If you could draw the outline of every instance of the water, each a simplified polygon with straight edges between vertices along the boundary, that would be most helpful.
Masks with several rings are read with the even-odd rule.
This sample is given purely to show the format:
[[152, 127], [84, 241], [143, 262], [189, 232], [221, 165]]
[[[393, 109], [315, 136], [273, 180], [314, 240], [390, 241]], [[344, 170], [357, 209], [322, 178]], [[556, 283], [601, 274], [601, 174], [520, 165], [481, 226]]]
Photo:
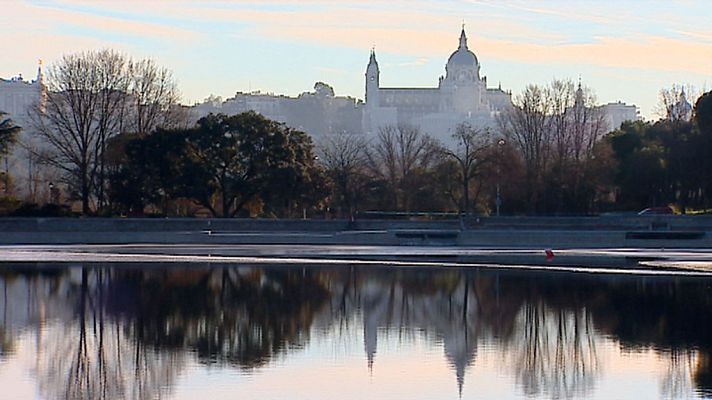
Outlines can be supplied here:
[[0, 275], [0, 399], [80, 399], [324, 399], [591, 398], [703, 398], [712, 396], [712, 279], [705, 277], [596, 274], [468, 268], [403, 268], [341, 265], [329, 266], [194, 264], [3, 264]]

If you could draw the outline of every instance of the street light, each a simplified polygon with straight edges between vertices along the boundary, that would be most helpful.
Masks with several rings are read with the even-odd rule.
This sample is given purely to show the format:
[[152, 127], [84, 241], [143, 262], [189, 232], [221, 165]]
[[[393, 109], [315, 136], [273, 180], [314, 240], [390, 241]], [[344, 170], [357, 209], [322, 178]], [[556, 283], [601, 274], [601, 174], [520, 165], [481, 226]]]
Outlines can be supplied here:
[[507, 142], [503, 139], [498, 139], [497, 143], [499, 150], [499, 154], [497, 166], [497, 170], [496, 193], [496, 199], [495, 203], [496, 207], [496, 216], [499, 217], [500, 215], [501, 198], [500, 193], [500, 175], [502, 152], [503, 147]]

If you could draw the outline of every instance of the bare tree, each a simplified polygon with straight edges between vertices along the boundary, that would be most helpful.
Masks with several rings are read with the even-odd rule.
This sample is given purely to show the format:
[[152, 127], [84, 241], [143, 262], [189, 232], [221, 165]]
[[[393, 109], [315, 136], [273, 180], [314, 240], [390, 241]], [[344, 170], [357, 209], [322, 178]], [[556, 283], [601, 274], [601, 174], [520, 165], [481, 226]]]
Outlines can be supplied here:
[[98, 162], [94, 163], [92, 174], [95, 178], [95, 193], [97, 197], [97, 208], [104, 209], [106, 199], [105, 192], [107, 179], [106, 162], [105, 158], [107, 141], [114, 136], [121, 133], [127, 102], [127, 95], [130, 83], [130, 61], [123, 55], [113, 51], [106, 50], [99, 53], [95, 59], [97, 76], [96, 89], [98, 93], [96, 118], [98, 142], [94, 149], [94, 159]]
[[574, 85], [572, 81], [568, 80], [554, 80], [550, 85], [544, 88], [546, 100], [549, 104], [549, 111], [550, 117], [548, 124], [551, 131], [552, 147], [552, 154], [553, 162], [557, 164], [562, 165], [568, 157], [570, 151], [572, 146], [572, 138], [570, 134], [571, 118], [567, 114], [567, 110], [573, 108], [575, 104]]
[[471, 183], [478, 175], [482, 166], [488, 161], [487, 152], [492, 143], [490, 131], [487, 129], [477, 129], [466, 123], [462, 123], [456, 127], [455, 133], [452, 136], [455, 141], [455, 148], [444, 148], [441, 150], [447, 158], [454, 160], [458, 168], [457, 169], [457, 178], [462, 186], [462, 196], [459, 205], [460, 212], [468, 213], [471, 209], [470, 199]]
[[666, 119], [673, 122], [686, 121], [690, 121], [692, 117], [693, 105], [697, 99], [702, 94], [695, 87], [689, 84], [674, 84], [668, 88], [664, 88], [659, 91], [658, 103], [655, 108], [655, 113], [662, 119]]
[[130, 88], [129, 92], [130, 112], [128, 123], [128, 130], [140, 135], [150, 134], [156, 127], [174, 127], [182, 122], [182, 110], [178, 105], [180, 95], [173, 75], [168, 69], [160, 67], [152, 59], [145, 59], [136, 62], [132, 62], [130, 68]]
[[87, 52], [78, 54], [66, 55], [48, 71], [46, 82], [48, 92], [43, 106], [31, 114], [35, 131], [46, 141], [48, 146], [38, 150], [42, 157], [43, 161], [56, 168], [65, 171], [71, 182], [77, 185], [81, 197], [83, 214], [90, 213], [90, 195], [102, 142], [108, 132], [101, 131], [108, 123], [109, 117], [102, 115], [102, 99], [106, 93], [101, 86], [104, 82], [102, 67], [111, 62], [113, 52]]
[[31, 150], [47, 165], [64, 172], [66, 181], [80, 194], [83, 215], [91, 211], [91, 203], [95, 199], [99, 208], [104, 207], [106, 202], [105, 192], [107, 168], [105, 156], [107, 142], [113, 137], [123, 132], [139, 132], [144, 134], [163, 124], [172, 124], [174, 110], [181, 111], [175, 115], [182, 115], [182, 110], [177, 105], [178, 93], [170, 72], [157, 66], [150, 60], [135, 61], [110, 49], [66, 55], [47, 71], [46, 95], [30, 114], [33, 131], [41, 138], [41, 144]]
[[568, 121], [569, 150], [566, 156], [576, 162], [583, 162], [593, 157], [594, 148], [596, 144], [607, 132], [608, 127], [603, 109], [596, 105], [596, 99], [595, 95], [591, 89], [579, 86], [576, 96], [576, 101], [573, 107], [567, 110], [566, 114]]
[[335, 187], [335, 196], [341, 215], [347, 214], [351, 219], [357, 206], [357, 196], [364, 184], [364, 166], [366, 158], [365, 154], [366, 142], [362, 136], [344, 133], [325, 137], [319, 147], [320, 159]]
[[[576, 90], [572, 80], [554, 80], [547, 86], [529, 85], [523, 93], [515, 98], [515, 107], [499, 118], [500, 131], [517, 150], [524, 163], [526, 171], [526, 188], [527, 197], [530, 201], [530, 212], [546, 203], [547, 207], [556, 209], [549, 211], [560, 211], [564, 208], [586, 208], [588, 203], [585, 197], [591, 197], [589, 192], [585, 195], [582, 189], [586, 182], [586, 172], [590, 170], [589, 165], [595, 158], [594, 153], [596, 146], [606, 131], [606, 122], [603, 110], [595, 105], [595, 97], [590, 89], [580, 86]], [[573, 201], [572, 207], [568, 206], [564, 207], [564, 203]]]
[[536, 85], [528, 85], [523, 93], [515, 97], [514, 107], [500, 115], [498, 122], [500, 132], [518, 151], [523, 160], [526, 171], [525, 185], [526, 197], [531, 200], [529, 204], [531, 208], [535, 207], [539, 196], [541, 182], [548, 165], [551, 138], [550, 121], [549, 117], [551, 109], [551, 104], [545, 89]]
[[410, 206], [410, 195], [413, 190], [417, 189], [415, 179], [419, 170], [426, 169], [432, 162], [436, 153], [436, 147], [429, 136], [421, 133], [416, 127], [404, 125], [388, 126], [380, 128], [376, 138], [367, 149], [366, 156], [367, 164], [371, 173], [377, 178], [385, 182], [390, 187], [392, 206], [396, 209], [408, 210]]

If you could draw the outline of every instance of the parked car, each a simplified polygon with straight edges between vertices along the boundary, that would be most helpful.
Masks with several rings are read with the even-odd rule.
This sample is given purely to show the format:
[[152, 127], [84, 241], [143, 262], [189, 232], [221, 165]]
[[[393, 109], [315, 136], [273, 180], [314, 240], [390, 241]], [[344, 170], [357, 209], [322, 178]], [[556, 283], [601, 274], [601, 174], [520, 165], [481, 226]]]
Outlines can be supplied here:
[[671, 207], [665, 206], [663, 207], [650, 207], [643, 210], [638, 213], [638, 215], [670, 215], [674, 214], [674, 212]]

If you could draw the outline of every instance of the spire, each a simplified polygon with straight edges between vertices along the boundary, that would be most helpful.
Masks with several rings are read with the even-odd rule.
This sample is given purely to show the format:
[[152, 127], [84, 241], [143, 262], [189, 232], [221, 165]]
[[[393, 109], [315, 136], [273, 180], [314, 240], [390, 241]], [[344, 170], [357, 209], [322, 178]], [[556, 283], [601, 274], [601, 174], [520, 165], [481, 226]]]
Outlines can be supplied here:
[[578, 108], [583, 107], [585, 102], [584, 96], [584, 92], [582, 88], [582, 81], [581, 76], [579, 73], [578, 84], [577, 89], [575, 93], [575, 101], [574, 106]]
[[38, 61], [38, 67], [36, 81], [37, 83], [42, 84], [43, 82], [43, 73], [42, 69], [43, 61], [44, 60], [40, 59]]
[[374, 45], [371, 50], [370, 55], [369, 64], [378, 64], [376, 58], [375, 49], [375, 45]]
[[464, 23], [463, 21], [462, 28], [462, 29], [459, 41], [460, 44], [459, 45], [460, 48], [467, 48], [467, 38], [466, 36]]

